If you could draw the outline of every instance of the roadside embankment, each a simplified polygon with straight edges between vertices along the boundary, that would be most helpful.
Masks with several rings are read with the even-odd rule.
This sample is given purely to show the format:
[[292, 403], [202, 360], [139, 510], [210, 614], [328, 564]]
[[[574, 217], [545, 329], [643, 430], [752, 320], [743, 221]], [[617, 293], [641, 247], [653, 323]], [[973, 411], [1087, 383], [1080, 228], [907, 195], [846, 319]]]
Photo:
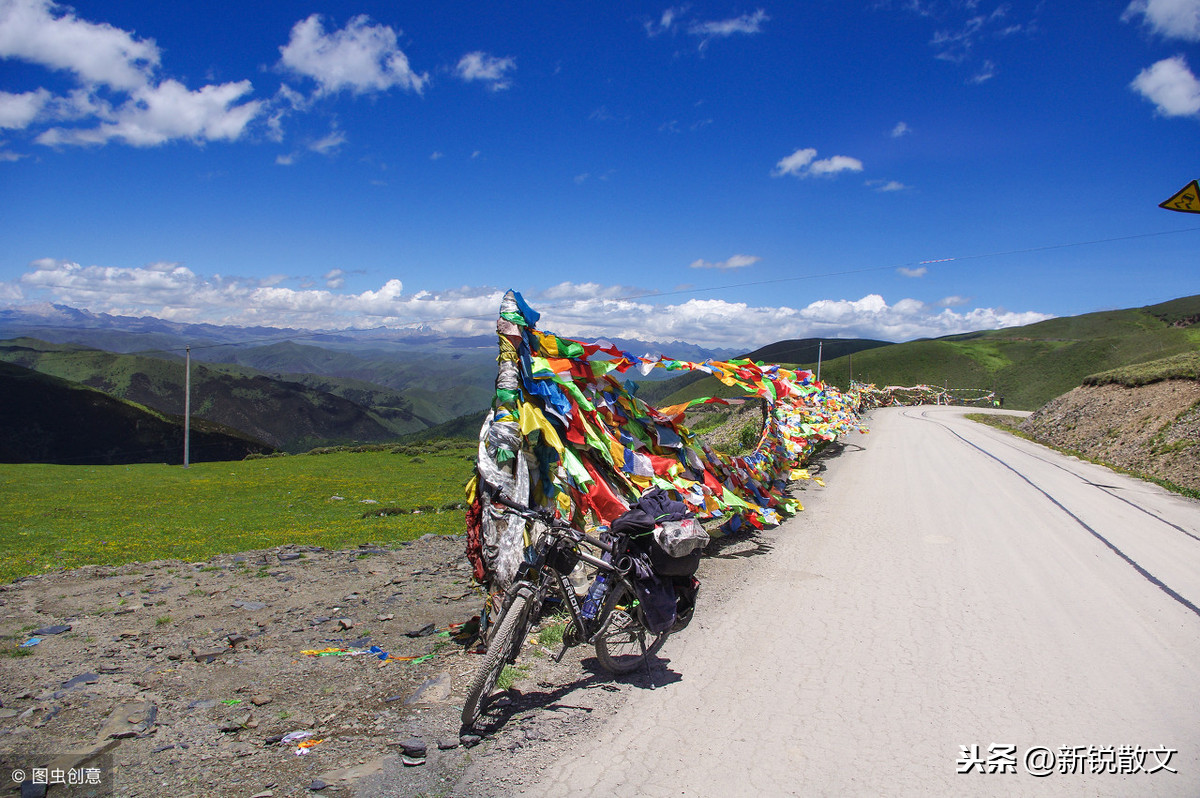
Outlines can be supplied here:
[[1200, 491], [1200, 381], [1192, 379], [1169, 379], [1134, 387], [1113, 383], [1081, 386], [1047, 403], [1020, 426], [1022, 430], [1042, 442], [1064, 449], [1073, 450], [1087, 457], [1163, 480], [1193, 491]]

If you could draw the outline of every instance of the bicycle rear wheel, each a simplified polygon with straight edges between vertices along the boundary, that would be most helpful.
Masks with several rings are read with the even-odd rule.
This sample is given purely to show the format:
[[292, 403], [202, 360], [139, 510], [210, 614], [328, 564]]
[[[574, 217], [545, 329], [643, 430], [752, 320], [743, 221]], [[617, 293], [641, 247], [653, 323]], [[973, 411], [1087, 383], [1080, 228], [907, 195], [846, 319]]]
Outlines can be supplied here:
[[596, 652], [601, 665], [607, 670], [615, 674], [627, 674], [641, 667], [649, 657], [655, 655], [669, 635], [669, 630], [655, 635], [644, 627], [634, 606], [636, 599], [623, 584], [617, 583], [612, 588], [606, 598], [601, 617], [609, 619], [607, 627], [595, 640]]
[[523, 640], [528, 611], [528, 597], [521, 592], [515, 596], [507, 609], [498, 620], [482, 663], [475, 673], [467, 690], [461, 718], [464, 727], [473, 727], [478, 720], [504, 666], [514, 658]]

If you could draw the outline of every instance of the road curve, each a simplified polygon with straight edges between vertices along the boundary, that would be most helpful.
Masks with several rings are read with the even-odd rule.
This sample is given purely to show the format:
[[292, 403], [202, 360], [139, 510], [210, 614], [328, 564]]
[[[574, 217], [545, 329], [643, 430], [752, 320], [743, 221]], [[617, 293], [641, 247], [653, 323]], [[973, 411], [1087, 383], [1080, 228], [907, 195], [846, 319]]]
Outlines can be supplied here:
[[915, 407], [874, 411], [869, 436], [852, 436], [825, 476], [828, 487], [799, 494], [807, 510], [770, 533], [770, 554], [738, 561], [746, 582], [720, 603], [702, 601], [692, 626], [662, 650], [673, 680], [653, 691], [638, 690], [593, 739], [576, 741], [529, 794], [556, 796], [1045, 796], [1200, 796], [1200, 504], [966, 420], [958, 408]]

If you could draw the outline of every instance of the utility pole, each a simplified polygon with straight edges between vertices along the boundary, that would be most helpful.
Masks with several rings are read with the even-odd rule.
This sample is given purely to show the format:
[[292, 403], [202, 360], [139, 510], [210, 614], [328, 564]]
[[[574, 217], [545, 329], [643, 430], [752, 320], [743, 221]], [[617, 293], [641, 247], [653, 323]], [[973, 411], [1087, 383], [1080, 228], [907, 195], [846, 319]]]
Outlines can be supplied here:
[[184, 417], [184, 443], [183, 466], [185, 469], [189, 467], [190, 455], [190, 344], [185, 349], [186, 354], [185, 359], [185, 394]]
[[823, 341], [819, 341], [819, 347], [817, 367], [816, 379], [819, 383], [820, 380], [821, 364], [823, 348]]

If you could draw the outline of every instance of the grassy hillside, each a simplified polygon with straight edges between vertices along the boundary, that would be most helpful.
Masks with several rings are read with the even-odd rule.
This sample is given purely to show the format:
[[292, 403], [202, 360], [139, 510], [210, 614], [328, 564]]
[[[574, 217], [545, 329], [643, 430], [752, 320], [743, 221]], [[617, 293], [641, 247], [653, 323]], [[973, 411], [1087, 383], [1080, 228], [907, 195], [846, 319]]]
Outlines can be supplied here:
[[1167, 358], [1123, 367], [1088, 376], [1084, 381], [1084, 385], [1097, 385], [1116, 384], [1128, 387], [1137, 387], [1167, 380], [1177, 379], [1186, 380], [1200, 380], [1200, 351], [1194, 351]]
[[339, 388], [339, 384], [356, 385], [370, 384], [376, 392], [391, 389], [399, 399], [386, 398], [386, 406], [397, 406], [397, 400], [426, 427], [489, 404], [495, 377], [495, 346], [447, 353], [406, 352], [402, 355], [390, 350], [358, 348], [353, 352], [291, 342], [282, 342], [258, 347], [215, 347], [199, 353], [207, 361], [238, 364], [283, 380], [307, 382], [301, 375], [321, 375], [325, 380], [323, 389], [351, 399], [348, 391]]
[[[757, 362], [783, 364], [798, 364], [816, 358], [819, 354], [826, 360], [873, 348], [889, 346], [888, 342], [869, 339], [844, 339], [809, 338], [783, 340], [736, 357]], [[727, 387], [702, 372], [689, 372], [678, 376], [656, 382], [639, 381], [638, 397], [653, 405], [670, 405], [701, 396], [737, 396], [737, 391]]]
[[290, 543], [338, 548], [370, 543], [393, 544], [428, 533], [459, 534], [464, 529], [463, 486], [471, 473], [475, 447], [409, 447], [394, 450], [271, 457], [238, 462], [200, 463], [188, 469], [152, 464], [117, 466], [0, 465], [0, 582], [57, 567], [75, 567], [89, 563], [114, 564], [168, 558], [196, 561], [218, 554], [272, 547]]
[[[1004, 397], [1006, 408], [1034, 410], [1052, 398], [1080, 385], [1089, 375], [1194, 351], [1200, 347], [1200, 294], [1145, 308], [1100, 312], [1050, 320], [1026, 326], [908, 342], [861, 351], [849, 356], [823, 360], [822, 380], [845, 388], [851, 377], [881, 385], [929, 384], [992, 390]], [[661, 401], [670, 404], [705, 395], [729, 396], [734, 392], [709, 377], [676, 390]], [[798, 364], [815, 371], [815, 361]]]
[[[194, 417], [237, 429], [254, 438], [291, 451], [302, 451], [313, 446], [341, 442], [378, 442], [396, 439], [400, 434], [427, 426], [414, 412], [411, 402], [392, 390], [354, 383], [338, 383], [330, 378], [313, 378], [311, 386], [298, 381], [278, 380], [241, 366], [220, 366], [193, 362], [191, 376], [191, 408]], [[119, 354], [72, 345], [56, 345], [30, 339], [0, 340], [0, 359], [100, 390], [104, 393], [170, 414], [183, 415], [185, 371], [183, 360]], [[371, 409], [341, 394], [347, 394], [371, 403]]]
[[[93, 389], [8, 363], [0, 362], [0, 463], [108, 464], [142, 462], [182, 463], [183, 456], [183, 421], [116, 398]], [[194, 422], [189, 443], [191, 461], [238, 460], [253, 452], [271, 451], [268, 445], [208, 422]]]

